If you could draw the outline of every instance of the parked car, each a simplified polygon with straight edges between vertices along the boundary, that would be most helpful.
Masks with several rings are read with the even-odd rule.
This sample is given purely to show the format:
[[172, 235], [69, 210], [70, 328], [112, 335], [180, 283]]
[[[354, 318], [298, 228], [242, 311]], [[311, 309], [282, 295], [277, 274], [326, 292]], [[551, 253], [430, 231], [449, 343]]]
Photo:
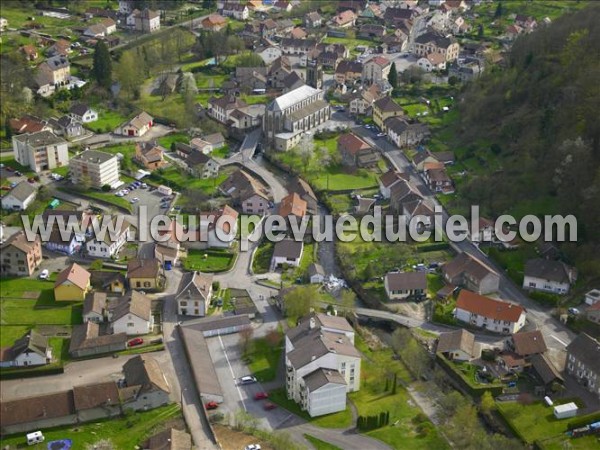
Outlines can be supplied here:
[[39, 279], [44, 279], [42, 280], [48, 279], [49, 275], [49, 273], [48, 269], [43, 269], [39, 275]]
[[144, 342], [143, 338], [138, 338], [140, 337], [132, 339], [127, 343], [128, 347], [138, 346], [143, 344]]
[[133, 204], [137, 203], [139, 200], [139, 198], [135, 197], [129, 201], [131, 202], [129, 203]]
[[245, 446], [244, 450], [261, 450], [261, 446], [258, 444], [252, 444]]
[[241, 384], [245, 385], [246, 384], [252, 384], [257, 382], [257, 380], [255, 377], [251, 376], [244, 376], [239, 379], [240, 383]]
[[33, 184], [34, 182], [35, 184], [35, 179], [32, 177], [31, 177], [27, 179], [28, 182]]
[[277, 408], [277, 405], [273, 403], [269, 402], [266, 402], [263, 407], [265, 411], [266, 410], [269, 411]]
[[14, 172], [16, 176], [22, 176], [22, 173], [20, 171], [16, 171]]
[[139, 186], [143, 189], [147, 189], [148, 187], [149, 186], [145, 183], [143, 183]]
[[574, 307], [570, 307], [569, 309], [568, 307], [568, 313], [575, 316], [580, 314], [580, 310]]
[[211, 401], [205, 404], [205, 408], [208, 410], [213, 410], [218, 408], [218, 403], [214, 401]]
[[8, 166], [6, 166], [5, 169], [10, 172], [14, 172], [14, 169], [12, 167]]
[[262, 400], [268, 398], [268, 394], [265, 392], [259, 392], [254, 395], [255, 400]]

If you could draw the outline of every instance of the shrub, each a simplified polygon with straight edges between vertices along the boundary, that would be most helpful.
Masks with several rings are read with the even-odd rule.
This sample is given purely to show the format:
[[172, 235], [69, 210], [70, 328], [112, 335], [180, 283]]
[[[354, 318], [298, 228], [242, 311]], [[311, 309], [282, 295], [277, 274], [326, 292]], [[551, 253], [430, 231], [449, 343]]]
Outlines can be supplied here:
[[111, 190], [111, 186], [108, 184], [106, 184], [102, 186], [101, 190], [104, 192], [109, 192]]
[[541, 292], [530, 292], [529, 297], [543, 305], [553, 307], [555, 307], [559, 305], [561, 299], [559, 295]]

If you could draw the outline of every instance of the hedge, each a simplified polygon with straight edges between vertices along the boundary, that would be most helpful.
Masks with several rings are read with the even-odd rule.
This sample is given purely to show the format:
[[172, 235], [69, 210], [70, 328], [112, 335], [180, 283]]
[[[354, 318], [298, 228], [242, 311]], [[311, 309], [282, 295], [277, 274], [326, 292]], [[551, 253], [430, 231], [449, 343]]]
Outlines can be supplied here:
[[481, 397], [486, 391], [490, 391], [495, 398], [503, 393], [504, 386], [488, 386], [476, 387], [472, 386], [463, 378], [446, 358], [442, 354], [436, 353], [436, 360], [441, 367], [446, 371], [450, 377], [460, 385], [462, 389], [469, 393], [472, 397], [477, 398]]
[[57, 367], [38, 367], [23, 369], [7, 369], [0, 371], [0, 380], [8, 380], [22, 378], [29, 378], [41, 376], [53, 375], [60, 374], [64, 373], [64, 368], [62, 365]]
[[434, 243], [431, 243], [419, 245], [417, 246], [417, 250], [420, 252], [429, 252], [442, 250], [446, 250], [450, 247], [449, 243], [445, 242], [438, 242]]
[[600, 411], [599, 411], [581, 417], [574, 421], [568, 424], [568, 429], [571, 430], [582, 427], [595, 422], [600, 421]]

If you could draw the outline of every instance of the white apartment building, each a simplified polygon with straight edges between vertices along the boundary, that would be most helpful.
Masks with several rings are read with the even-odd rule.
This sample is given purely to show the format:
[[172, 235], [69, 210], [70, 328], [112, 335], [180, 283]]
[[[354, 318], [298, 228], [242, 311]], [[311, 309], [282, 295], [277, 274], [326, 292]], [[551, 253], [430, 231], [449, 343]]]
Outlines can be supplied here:
[[113, 217], [112, 221], [113, 223], [111, 228], [115, 231], [114, 235], [112, 237], [108, 229], [102, 238], [99, 236], [94, 235], [91, 239], [86, 242], [86, 250], [89, 256], [97, 258], [110, 258], [116, 255], [121, 247], [126, 243], [130, 236], [130, 224], [125, 220], [122, 221], [120, 230], [116, 228], [118, 217]]
[[289, 150], [300, 142], [301, 136], [306, 132], [320, 125], [330, 118], [330, 106], [323, 98], [323, 91], [310, 86], [304, 85], [281, 96], [272, 101], [267, 107], [263, 122], [263, 128], [268, 144], [281, 151]]
[[320, 314], [313, 314], [303, 319], [299, 325], [286, 333], [286, 355], [285, 359], [286, 369], [286, 396], [296, 402], [313, 417], [340, 411], [346, 409], [346, 393], [360, 390], [360, 375], [361, 361], [360, 354], [354, 346], [354, 331], [345, 318]]
[[39, 173], [44, 170], [51, 170], [69, 164], [68, 146], [66, 141], [49, 131], [40, 131], [35, 133], [29, 133], [13, 136], [12, 141], [13, 151], [16, 161], [21, 165], [30, 167], [32, 170]]
[[114, 188], [120, 183], [119, 176], [119, 165], [117, 156], [107, 153], [95, 150], [87, 150], [72, 158], [70, 162], [70, 173], [73, 184], [78, 185], [89, 183], [90, 187], [98, 189], [105, 185], [109, 185]]

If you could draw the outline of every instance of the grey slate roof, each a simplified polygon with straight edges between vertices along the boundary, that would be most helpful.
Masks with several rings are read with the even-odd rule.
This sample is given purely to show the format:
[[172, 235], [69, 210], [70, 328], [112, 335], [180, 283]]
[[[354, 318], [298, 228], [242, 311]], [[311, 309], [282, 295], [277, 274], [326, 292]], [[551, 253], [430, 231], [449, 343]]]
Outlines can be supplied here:
[[583, 362], [588, 370], [590, 370], [600, 376], [600, 342], [585, 333], [580, 333], [566, 348], [568, 355], [572, 355], [579, 361]]
[[571, 278], [569, 275], [570, 268], [564, 263], [560, 261], [548, 260], [540, 258], [536, 258], [527, 261], [525, 265], [524, 274], [526, 276], [548, 280], [563, 283], [571, 283]]
[[471, 333], [463, 329], [440, 334], [437, 347], [437, 352], [444, 353], [457, 350], [461, 350], [473, 357], [475, 356], [474, 348], [475, 344], [475, 336]]
[[50, 131], [45, 130], [34, 133], [29, 133], [18, 135], [13, 138], [21, 142], [26, 143], [31, 147], [36, 148], [51, 145], [55, 145], [59, 144], [66, 143], [66, 141], [60, 137], [57, 136]]
[[22, 181], [14, 187], [7, 195], [10, 195], [16, 199], [22, 202], [24, 201], [37, 191], [28, 181]]
[[305, 384], [310, 392], [313, 392], [318, 389], [330, 383], [333, 383], [343, 385], [347, 384], [345, 380], [338, 371], [333, 369], [328, 369], [320, 368], [303, 377]]

